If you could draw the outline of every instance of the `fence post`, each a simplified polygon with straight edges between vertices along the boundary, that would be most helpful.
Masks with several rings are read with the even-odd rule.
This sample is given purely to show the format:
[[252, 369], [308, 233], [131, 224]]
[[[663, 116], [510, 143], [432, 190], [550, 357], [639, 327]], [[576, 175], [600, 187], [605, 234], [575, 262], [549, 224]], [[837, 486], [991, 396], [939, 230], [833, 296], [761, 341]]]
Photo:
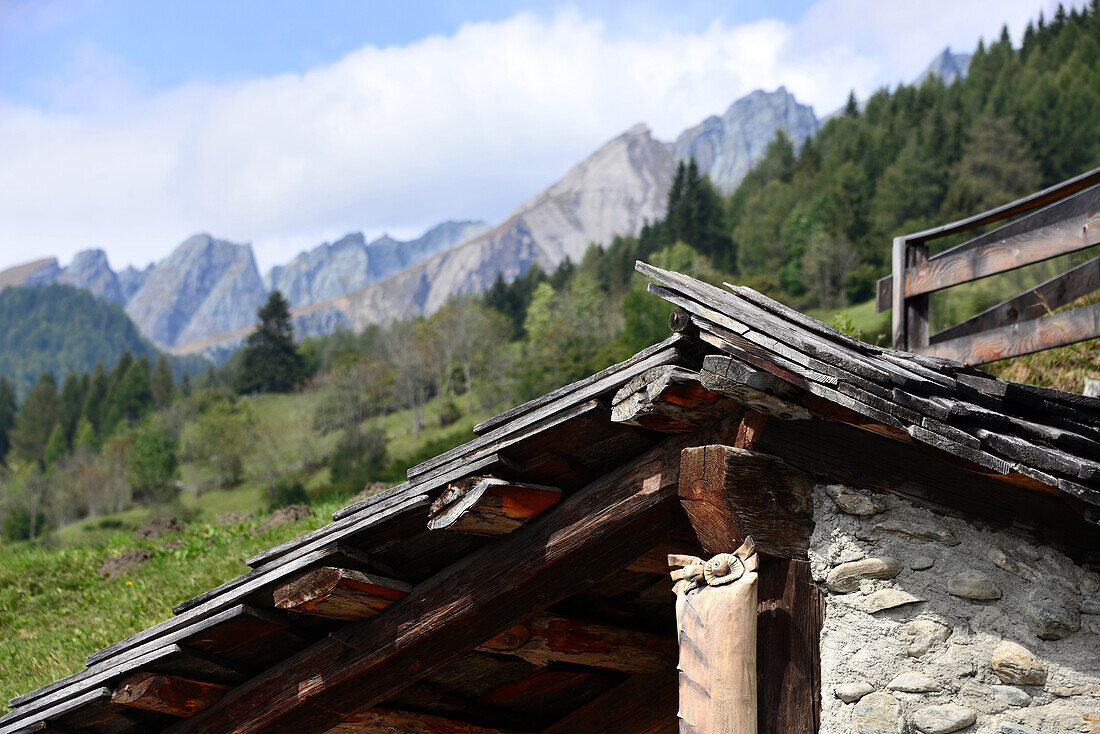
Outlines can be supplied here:
[[[906, 324], [905, 331], [908, 350], [912, 351], [929, 345], [929, 330], [930, 302], [931, 294], [928, 293], [907, 298], [905, 302]], [[906, 269], [917, 267], [928, 261], [928, 245], [921, 243], [917, 244], [908, 243], [906, 255]]]
[[894, 349], [907, 350], [906, 327], [905, 271], [907, 259], [907, 240], [904, 236], [894, 237], [892, 253], [892, 343]]

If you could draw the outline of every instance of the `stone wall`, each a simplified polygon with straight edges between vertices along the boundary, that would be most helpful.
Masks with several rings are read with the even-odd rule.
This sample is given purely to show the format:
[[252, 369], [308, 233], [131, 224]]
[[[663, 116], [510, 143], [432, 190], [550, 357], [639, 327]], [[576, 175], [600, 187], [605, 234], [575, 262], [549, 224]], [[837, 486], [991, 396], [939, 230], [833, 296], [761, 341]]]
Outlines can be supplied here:
[[891, 495], [868, 494], [836, 485], [815, 487], [815, 528], [809, 553], [814, 577], [827, 591], [825, 621], [821, 637], [823, 734], [945, 734], [949, 732], [1012, 734], [1100, 732], [1100, 575], [1083, 569], [1059, 552], [963, 520], [942, 516]]

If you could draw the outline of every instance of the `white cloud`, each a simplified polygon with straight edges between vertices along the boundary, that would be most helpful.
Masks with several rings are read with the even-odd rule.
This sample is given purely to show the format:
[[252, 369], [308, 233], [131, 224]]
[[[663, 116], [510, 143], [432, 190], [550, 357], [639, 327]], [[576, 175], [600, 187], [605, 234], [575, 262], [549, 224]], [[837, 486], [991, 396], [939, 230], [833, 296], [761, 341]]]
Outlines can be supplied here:
[[102, 69], [56, 83], [73, 103], [62, 113], [0, 103], [0, 267], [52, 253], [66, 259], [77, 250], [98, 245], [108, 250], [115, 267], [158, 259], [191, 232], [203, 230], [238, 241], [252, 241], [264, 267], [352, 229], [410, 235], [448, 217], [498, 219], [606, 140], [638, 121], [646, 121], [665, 140], [755, 88], [787, 87], [823, 115], [842, 104], [850, 87], [864, 95], [880, 85], [912, 77], [946, 44], [968, 51], [979, 35], [994, 36], [1004, 20], [1017, 30], [1035, 10], [1034, 0], [898, 3], [864, 0], [818, 0], [795, 25], [768, 20], [734, 27], [718, 23], [699, 33], [669, 31], [628, 39], [570, 9], [546, 19], [523, 13], [505, 21], [467, 24], [450, 37], [430, 37], [404, 47], [363, 48], [335, 63], [301, 73], [212, 85], [197, 84], [139, 97], [110, 58], [84, 51]]

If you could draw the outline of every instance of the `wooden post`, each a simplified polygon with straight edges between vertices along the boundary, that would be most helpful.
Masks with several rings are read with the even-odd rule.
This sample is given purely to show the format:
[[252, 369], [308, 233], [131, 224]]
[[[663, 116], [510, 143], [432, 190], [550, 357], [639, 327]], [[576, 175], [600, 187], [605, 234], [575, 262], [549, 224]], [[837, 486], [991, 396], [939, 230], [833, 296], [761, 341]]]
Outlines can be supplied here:
[[[919, 295], [914, 295], [905, 299], [906, 336], [906, 350], [912, 351], [925, 347], [929, 344], [930, 294], [926, 293]], [[928, 246], [924, 244], [915, 244], [910, 243], [907, 248], [906, 259], [906, 270], [917, 268], [928, 261]]]
[[757, 734], [757, 558], [752, 539], [748, 538], [734, 554], [720, 553], [705, 563], [698, 557], [669, 555], [669, 565], [677, 568], [672, 572], [680, 650], [679, 720], [681, 734]]
[[907, 241], [905, 237], [895, 237], [893, 241], [892, 254], [892, 347], [903, 351], [907, 348], [906, 325], [905, 273], [907, 262]]
[[[821, 604], [818, 590], [810, 575], [807, 551], [812, 525], [812, 476], [775, 457], [743, 448], [715, 445], [685, 449], [682, 453], [679, 491], [682, 504], [705, 552], [721, 554], [751, 536], [761, 555], [757, 593], [759, 598], [754, 621], [760, 655], [757, 667], [757, 724], [750, 731], [768, 734], [817, 731], [819, 717]], [[750, 410], [738, 431], [737, 445], [758, 447], [768, 439], [770, 422], [785, 427], [802, 423], [774, 420]]]

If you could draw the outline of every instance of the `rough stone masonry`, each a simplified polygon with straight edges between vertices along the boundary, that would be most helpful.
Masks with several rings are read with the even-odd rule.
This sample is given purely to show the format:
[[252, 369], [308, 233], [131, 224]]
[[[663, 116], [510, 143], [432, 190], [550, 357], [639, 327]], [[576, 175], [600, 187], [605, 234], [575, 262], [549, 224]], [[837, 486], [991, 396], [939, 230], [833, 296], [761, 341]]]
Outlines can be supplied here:
[[961, 519], [941, 516], [892, 495], [872, 494], [837, 485], [815, 487], [815, 527], [809, 551], [813, 574], [828, 594], [821, 643], [823, 734], [946, 734], [959, 731], [975, 734], [1014, 734], [1100, 732], [1100, 575], [1078, 566], [1060, 552]]

